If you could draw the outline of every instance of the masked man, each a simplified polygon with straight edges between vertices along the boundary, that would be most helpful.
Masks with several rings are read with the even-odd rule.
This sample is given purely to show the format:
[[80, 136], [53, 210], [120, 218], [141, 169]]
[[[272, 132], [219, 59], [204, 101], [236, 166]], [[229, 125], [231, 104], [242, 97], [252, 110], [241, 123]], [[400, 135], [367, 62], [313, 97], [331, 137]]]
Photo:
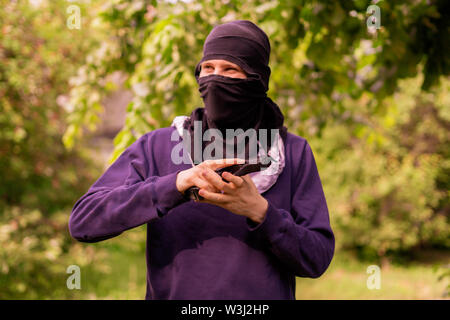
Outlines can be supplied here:
[[[176, 117], [171, 126], [151, 131], [140, 138], [125, 151], [75, 204], [69, 222], [70, 234], [81, 242], [95, 242], [114, 237], [129, 229], [147, 224], [147, 286], [146, 299], [295, 299], [295, 276], [317, 278], [325, 272], [333, 258], [335, 241], [330, 225], [328, 209], [312, 150], [305, 138], [289, 133], [283, 124], [284, 118], [278, 106], [268, 96], [270, 43], [265, 33], [250, 21], [239, 20], [215, 26], [204, 42], [203, 57], [196, 67], [195, 74], [204, 106], [196, 109], [188, 116]], [[272, 160], [264, 169], [243, 175], [226, 172], [218, 174], [217, 169], [229, 167], [237, 163], [246, 165], [256, 156], [265, 155]], [[245, 139], [241, 133], [228, 140], [227, 129], [257, 132], [253, 139]], [[181, 144], [190, 161], [174, 161], [174, 152]], [[193, 201], [185, 196], [191, 187], [197, 187], [202, 200]], [[230, 152], [229, 145], [241, 147], [243, 151], [239, 157]], [[215, 130], [214, 139], [204, 139], [208, 131]], [[214, 143], [213, 153], [205, 152]]]

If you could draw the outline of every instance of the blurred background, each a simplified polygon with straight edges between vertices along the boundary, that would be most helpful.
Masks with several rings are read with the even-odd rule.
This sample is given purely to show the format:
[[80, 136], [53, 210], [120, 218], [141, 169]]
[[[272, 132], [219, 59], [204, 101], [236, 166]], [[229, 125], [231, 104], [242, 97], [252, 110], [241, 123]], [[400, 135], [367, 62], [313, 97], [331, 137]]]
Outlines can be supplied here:
[[[170, 124], [175, 116], [188, 114], [195, 108], [202, 105], [194, 75], [194, 67], [202, 55], [203, 42], [214, 25], [237, 19], [252, 20], [268, 34], [272, 48], [270, 64], [272, 71], [268, 95], [282, 108], [289, 131], [307, 139], [312, 147], [324, 189], [336, 238], [336, 254], [328, 270], [320, 279], [297, 278], [296, 299], [448, 299], [450, 272], [450, 157], [450, 71], [449, 2], [444, 0], [375, 1], [357, 0], [264, 0], [145, 1], [141, 0], [0, 0], [0, 299], [144, 299], [146, 283], [145, 248], [145, 226], [139, 227], [107, 241], [90, 244], [78, 243], [69, 236], [67, 222], [73, 205], [121, 152], [144, 133]], [[81, 271], [81, 289], [69, 290], [66, 284], [69, 265], [78, 265]], [[371, 264], [380, 267], [380, 288], [370, 289], [368, 268]]]

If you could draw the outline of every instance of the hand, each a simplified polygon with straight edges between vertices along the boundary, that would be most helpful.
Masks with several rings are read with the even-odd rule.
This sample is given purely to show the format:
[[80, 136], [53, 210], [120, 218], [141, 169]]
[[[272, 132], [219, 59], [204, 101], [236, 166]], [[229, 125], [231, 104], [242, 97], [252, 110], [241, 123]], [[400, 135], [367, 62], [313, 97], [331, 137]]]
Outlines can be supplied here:
[[260, 223], [263, 221], [267, 211], [268, 205], [267, 201], [258, 191], [249, 174], [239, 177], [227, 172], [222, 172], [222, 177], [229, 182], [224, 182], [220, 176], [215, 172], [208, 172], [204, 174], [204, 178], [218, 191], [212, 191], [205, 188], [200, 188], [199, 193], [204, 199], [198, 202], [213, 204], [221, 207], [239, 215], [246, 216], [256, 223]]
[[212, 192], [218, 192], [219, 190], [206, 179], [204, 177], [202, 174], [204, 172], [208, 172], [213, 173], [217, 175], [214, 170], [236, 164], [241, 164], [245, 163], [245, 159], [233, 158], [229, 159], [206, 160], [198, 165], [186, 170], [182, 171], [177, 174], [176, 185], [179, 192], [184, 193], [189, 187], [196, 186]]

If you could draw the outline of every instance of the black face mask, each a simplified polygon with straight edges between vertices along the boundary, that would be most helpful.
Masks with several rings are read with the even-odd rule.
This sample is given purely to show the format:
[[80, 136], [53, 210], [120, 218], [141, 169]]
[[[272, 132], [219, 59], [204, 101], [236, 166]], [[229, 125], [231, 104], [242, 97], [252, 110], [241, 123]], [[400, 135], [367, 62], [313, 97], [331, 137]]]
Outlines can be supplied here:
[[[210, 128], [215, 128], [220, 130], [224, 139], [226, 135], [226, 129], [255, 129], [260, 140], [259, 131], [263, 129], [269, 130], [269, 141], [274, 142], [274, 137], [271, 129], [279, 129], [284, 142], [287, 137], [287, 128], [283, 125], [284, 117], [278, 105], [265, 95], [269, 87], [269, 79], [271, 71], [268, 65], [270, 54], [270, 43], [266, 34], [252, 22], [244, 20], [238, 20], [215, 26], [206, 39], [204, 45], [203, 56], [195, 68], [195, 77], [199, 85], [199, 90], [205, 107], [195, 108], [182, 126], [194, 137], [195, 121], [201, 121], [203, 134]], [[217, 75], [211, 75], [200, 77], [202, 62], [216, 59], [220, 59], [229, 61], [241, 67], [247, 75], [246, 79], [233, 78]], [[203, 140], [203, 149], [212, 142]], [[246, 159], [250, 159], [247, 151], [249, 143], [246, 143]], [[191, 139], [191, 150], [194, 150], [194, 139]], [[240, 143], [236, 137], [234, 144]], [[227, 155], [224, 150], [223, 155]]]
[[212, 123], [214, 127], [221, 129], [231, 128], [232, 129], [242, 128], [244, 130], [254, 126], [255, 122], [257, 121], [263, 107], [263, 103], [267, 93], [259, 80], [252, 77], [244, 79], [227, 77], [219, 75], [209, 75], [198, 78], [199, 87], [199, 91], [204, 102], [207, 116]]

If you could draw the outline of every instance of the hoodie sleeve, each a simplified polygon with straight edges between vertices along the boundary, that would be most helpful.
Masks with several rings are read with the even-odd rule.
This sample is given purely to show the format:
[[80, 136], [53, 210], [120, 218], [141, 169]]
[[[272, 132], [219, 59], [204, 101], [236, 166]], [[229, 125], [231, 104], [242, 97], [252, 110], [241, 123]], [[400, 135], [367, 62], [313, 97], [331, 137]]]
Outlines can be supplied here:
[[307, 142], [305, 142], [300, 165], [296, 181], [296, 189], [292, 198], [291, 212], [277, 208], [269, 201], [265, 218], [261, 223], [257, 224], [247, 218], [248, 227], [252, 234], [256, 236], [267, 245], [269, 249], [285, 267], [297, 276], [316, 278], [322, 275], [328, 267], [334, 254], [335, 240], [330, 224], [329, 214], [325, 197], [312, 150]]
[[117, 236], [124, 231], [163, 217], [172, 208], [184, 201], [184, 196], [176, 189], [176, 177], [180, 170], [164, 176], [150, 175], [154, 170], [149, 166], [154, 162], [146, 159], [153, 156], [148, 152], [149, 138], [153, 131], [139, 139], [126, 149], [122, 154], [75, 204], [69, 219], [69, 230], [72, 237], [82, 242], [96, 242]]

